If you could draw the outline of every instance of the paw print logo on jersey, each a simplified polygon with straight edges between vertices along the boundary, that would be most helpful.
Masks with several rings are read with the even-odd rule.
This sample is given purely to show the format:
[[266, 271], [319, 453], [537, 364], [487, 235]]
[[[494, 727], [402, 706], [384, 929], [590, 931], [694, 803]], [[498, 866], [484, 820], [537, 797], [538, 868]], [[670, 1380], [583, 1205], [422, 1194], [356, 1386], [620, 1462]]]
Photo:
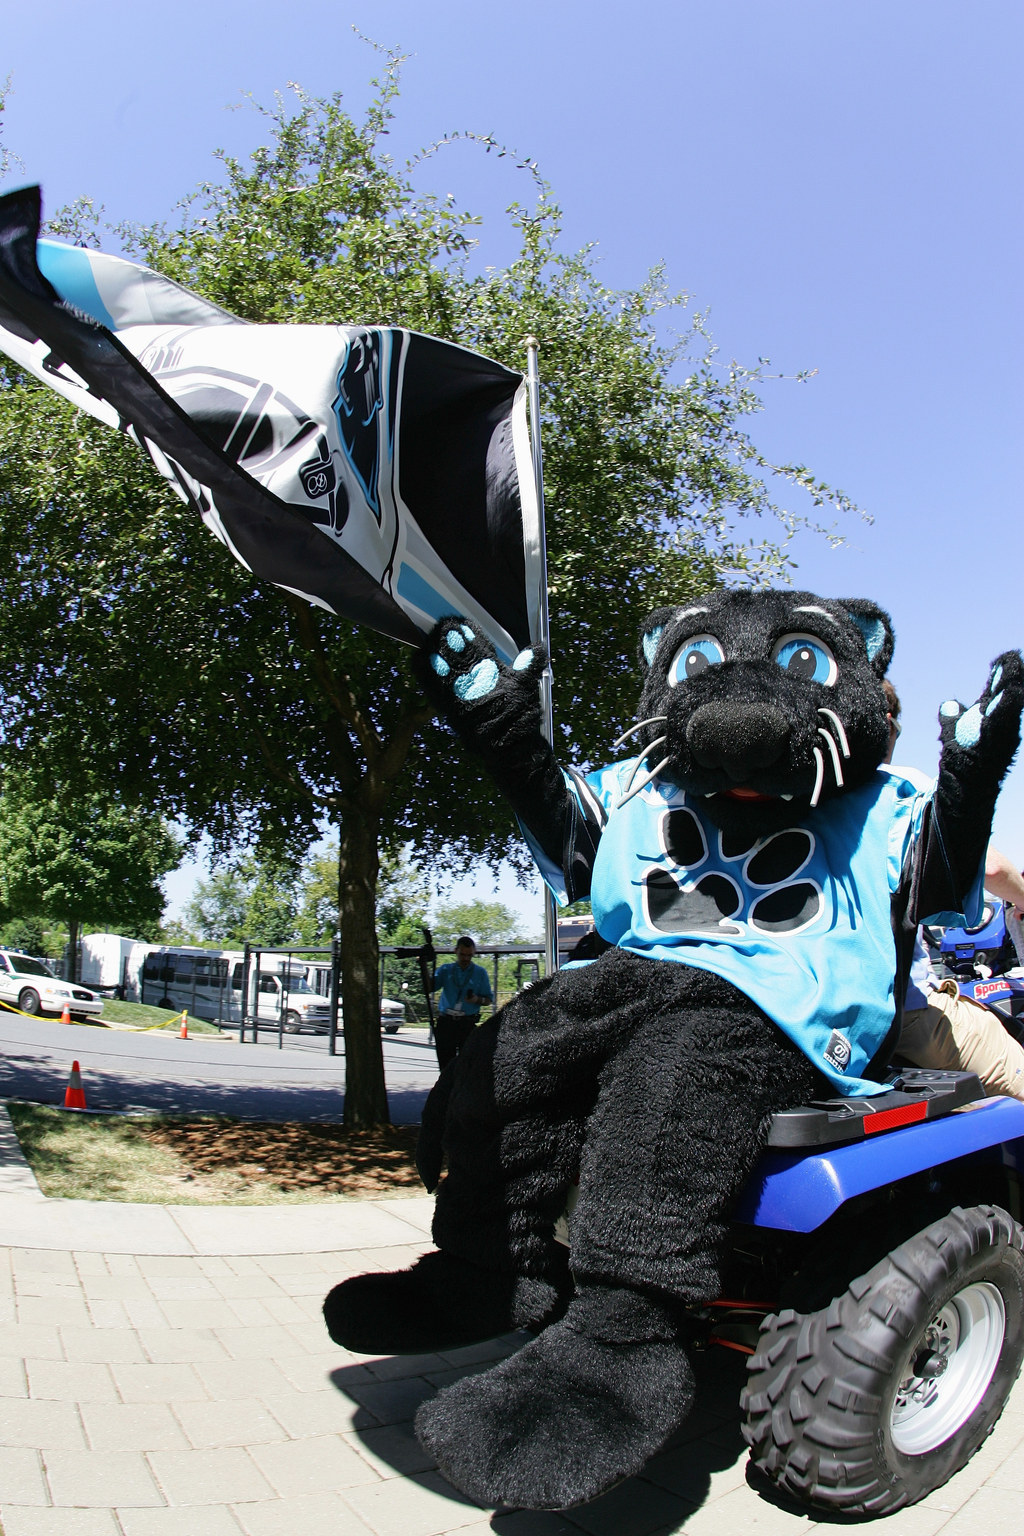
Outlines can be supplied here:
[[713, 932], [722, 936], [739, 937], [748, 929], [769, 934], [792, 933], [813, 923], [823, 908], [821, 887], [810, 878], [796, 879], [810, 861], [816, 843], [812, 834], [804, 829], [788, 829], [758, 842], [738, 842], [718, 833], [714, 848], [709, 848], [703, 826], [688, 808], [668, 809], [659, 820], [659, 842], [668, 865], [648, 869], [643, 878], [645, 915], [654, 930], [671, 934]]

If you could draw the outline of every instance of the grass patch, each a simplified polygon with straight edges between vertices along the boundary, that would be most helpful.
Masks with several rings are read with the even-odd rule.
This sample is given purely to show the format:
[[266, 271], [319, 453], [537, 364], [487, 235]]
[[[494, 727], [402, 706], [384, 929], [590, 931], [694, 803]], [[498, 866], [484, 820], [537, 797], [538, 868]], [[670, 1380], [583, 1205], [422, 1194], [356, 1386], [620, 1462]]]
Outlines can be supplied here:
[[291, 1204], [423, 1194], [414, 1163], [416, 1127], [386, 1127], [355, 1133], [337, 1125], [251, 1122], [215, 1116], [84, 1116], [34, 1104], [10, 1102], [8, 1108], [20, 1145], [44, 1193], [49, 1197], [164, 1204], [207, 1205]]
[[[176, 1031], [180, 1028], [180, 1012], [172, 1012], [158, 1007], [113, 999], [108, 999], [104, 1001], [103, 1018], [111, 1022], [129, 1024], [144, 1029], [162, 1027]], [[189, 1033], [220, 1036], [222, 1032], [216, 1025], [190, 1015], [188, 1023]]]

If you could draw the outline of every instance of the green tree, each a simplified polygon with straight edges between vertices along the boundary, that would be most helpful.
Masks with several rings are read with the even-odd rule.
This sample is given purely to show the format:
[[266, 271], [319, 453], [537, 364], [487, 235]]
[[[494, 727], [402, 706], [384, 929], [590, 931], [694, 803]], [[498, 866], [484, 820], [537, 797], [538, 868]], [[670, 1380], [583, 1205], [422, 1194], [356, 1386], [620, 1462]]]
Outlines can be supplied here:
[[477, 944], [495, 944], [520, 942], [518, 931], [519, 920], [516, 914], [500, 902], [478, 899], [466, 902], [442, 904], [436, 908], [433, 920], [435, 942], [452, 941], [463, 935], [471, 936]]
[[182, 913], [184, 927], [196, 935], [200, 942], [214, 942], [223, 947], [240, 947], [246, 942], [272, 947], [285, 947], [300, 942], [297, 921], [296, 871], [276, 858], [259, 859], [249, 854], [199, 880]]
[[208, 878], [198, 880], [182, 911], [181, 929], [193, 936], [194, 942], [236, 947], [239, 942], [244, 942], [246, 887], [235, 867], [213, 871]]
[[381, 940], [389, 945], [416, 946], [423, 942], [422, 928], [428, 924], [430, 889], [426, 876], [407, 850], [382, 854], [377, 896], [377, 926]]
[[66, 792], [42, 793], [29, 781], [8, 774], [0, 801], [0, 915], [6, 919], [50, 919], [67, 927], [69, 952], [73, 962], [83, 925], [152, 937], [158, 928], [165, 903], [159, 880], [180, 862], [182, 846], [157, 814], [141, 812], [99, 792], [77, 795]]
[[51, 925], [47, 920], [37, 917], [13, 919], [0, 924], [0, 946], [41, 958], [61, 959], [67, 946], [67, 931], [63, 927]]
[[[21, 167], [21, 161], [4, 145], [0, 135], [0, 181]], [[11, 84], [11, 78], [9, 74], [0, 85], [0, 121], [4, 111]]]
[[[205, 532], [127, 441], [81, 419], [9, 366], [0, 370], [0, 693], [0, 762], [58, 761], [83, 786], [117, 783], [122, 794], [209, 836], [218, 855], [247, 840], [283, 857], [307, 848], [328, 824], [339, 839], [338, 920], [342, 932], [347, 1124], [372, 1125], [388, 1118], [377, 1014], [378, 949], [374, 923], [380, 852], [413, 845], [426, 868], [525, 858], [512, 819], [446, 737], [435, 732], [402, 648], [256, 583]], [[637, 615], [725, 580], [757, 581], [785, 570], [785, 553], [770, 539], [748, 541], [732, 532], [737, 518], [781, 517], [782, 536], [795, 519], [771, 499], [766, 474], [798, 483], [817, 504], [833, 497], [800, 466], [769, 466], [746, 435], [744, 422], [759, 406], [756, 375], [716, 367], [698, 319], [678, 345], [662, 345], [658, 329], [673, 300], [658, 272], [634, 292], [613, 292], [599, 283], [590, 253], [562, 252], [558, 209], [535, 179], [536, 204], [510, 211], [521, 249], [506, 270], [474, 275], [466, 261], [474, 220], [446, 199], [415, 193], [412, 169], [398, 169], [384, 148], [398, 89], [398, 56], [390, 55], [365, 119], [356, 122], [338, 98], [280, 103], [266, 117], [267, 141], [246, 163], [222, 156], [222, 174], [180, 205], [172, 224], [122, 231], [129, 247], [157, 268], [242, 316], [263, 321], [396, 323], [451, 339], [521, 368], [526, 333], [541, 337], [556, 717], [584, 759], [600, 758], [631, 714], [636, 687], [631, 660]], [[74, 238], [95, 238], [82, 204], [53, 226]]]
[[[419, 925], [426, 921], [429, 891], [425, 876], [405, 850], [391, 851], [384, 849], [380, 854], [375, 906], [375, 928], [380, 941], [388, 945], [420, 942]], [[339, 851], [336, 842], [308, 858], [302, 872], [297, 914], [297, 928], [303, 945], [329, 947], [337, 931]]]

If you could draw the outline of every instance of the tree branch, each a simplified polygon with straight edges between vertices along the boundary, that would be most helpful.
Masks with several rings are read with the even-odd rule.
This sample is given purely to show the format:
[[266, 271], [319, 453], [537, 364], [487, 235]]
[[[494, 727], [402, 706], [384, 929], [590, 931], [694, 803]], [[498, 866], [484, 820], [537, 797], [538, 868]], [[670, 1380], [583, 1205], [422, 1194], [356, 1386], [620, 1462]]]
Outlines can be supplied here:
[[295, 620], [299, 637], [310, 658], [314, 675], [323, 696], [337, 714], [354, 732], [368, 760], [382, 751], [384, 746], [373, 722], [361, 707], [347, 675], [337, 673], [329, 663], [316, 626], [313, 609], [290, 593], [283, 593]]
[[428, 726], [435, 712], [429, 705], [424, 704], [399, 717], [375, 767], [375, 775], [387, 783], [397, 777], [405, 763], [412, 740]]
[[262, 730], [255, 714], [248, 706], [248, 702], [243, 695], [234, 692], [228, 695], [246, 718], [257, 744], [260, 754], [273, 777], [290, 788], [297, 797], [315, 805], [337, 805], [338, 797], [332, 794], [320, 794], [281, 766], [278, 754], [274, 752], [269, 741]]

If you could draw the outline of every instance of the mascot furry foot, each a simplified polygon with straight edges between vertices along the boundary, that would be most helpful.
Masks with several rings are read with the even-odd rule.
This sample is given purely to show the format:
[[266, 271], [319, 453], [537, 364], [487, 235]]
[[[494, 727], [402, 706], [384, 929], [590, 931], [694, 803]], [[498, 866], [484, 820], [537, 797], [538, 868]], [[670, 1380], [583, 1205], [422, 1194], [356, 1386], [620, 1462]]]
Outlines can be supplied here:
[[487, 1271], [451, 1255], [437, 1251], [424, 1254], [409, 1270], [356, 1276], [342, 1282], [327, 1295], [323, 1310], [328, 1333], [335, 1342], [355, 1352], [373, 1354], [416, 1354], [460, 1347], [526, 1326], [541, 1327], [564, 1308], [564, 1299], [557, 1287], [542, 1279]]
[[638, 1472], [689, 1414], [694, 1394], [692, 1369], [676, 1334], [677, 1309], [634, 1291], [583, 1286], [564, 1317], [519, 1352], [484, 1374], [463, 1379], [420, 1408], [414, 1421], [418, 1438], [456, 1487], [483, 1504], [501, 1503], [525, 1509], [562, 1509], [591, 1500], [621, 1480]]

